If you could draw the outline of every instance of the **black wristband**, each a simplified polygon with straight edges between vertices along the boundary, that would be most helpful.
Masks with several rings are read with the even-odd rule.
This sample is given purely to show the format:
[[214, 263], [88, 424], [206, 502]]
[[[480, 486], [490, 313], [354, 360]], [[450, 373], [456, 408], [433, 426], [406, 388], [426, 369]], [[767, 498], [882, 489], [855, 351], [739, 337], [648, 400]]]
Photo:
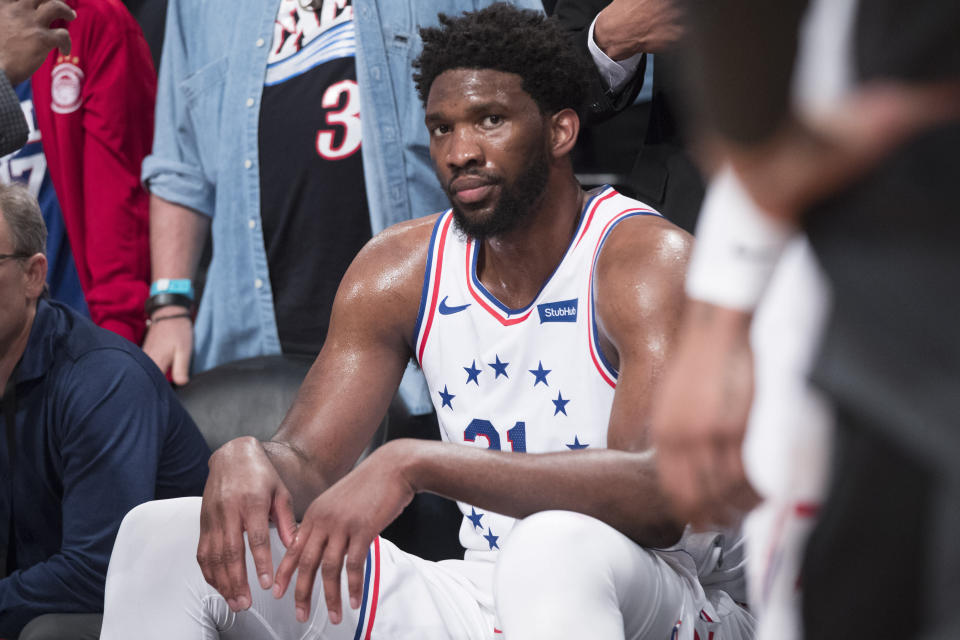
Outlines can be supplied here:
[[147, 299], [144, 306], [146, 315], [148, 318], [157, 310], [163, 307], [170, 306], [178, 306], [183, 307], [191, 311], [193, 310], [193, 300], [186, 295], [174, 293], [161, 293], [152, 296]]
[[162, 316], [155, 318], [148, 318], [146, 321], [146, 325], [148, 328], [157, 323], [165, 320], [174, 319], [178, 319], [183, 318], [192, 320], [193, 317], [191, 312], [184, 312], [186, 313], [181, 313]]

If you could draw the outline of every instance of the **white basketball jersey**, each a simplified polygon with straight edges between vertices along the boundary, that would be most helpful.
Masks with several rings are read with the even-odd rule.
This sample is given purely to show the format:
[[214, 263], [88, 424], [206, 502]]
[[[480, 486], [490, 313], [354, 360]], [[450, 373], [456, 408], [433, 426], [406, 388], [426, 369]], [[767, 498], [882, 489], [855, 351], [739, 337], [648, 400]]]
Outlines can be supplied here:
[[[659, 214], [650, 207], [606, 187], [592, 193], [581, 215], [579, 225], [560, 264], [527, 308], [509, 309], [486, 290], [476, 274], [479, 244], [456, 230], [451, 210], [439, 217], [432, 234], [416, 331], [416, 354], [429, 385], [444, 441], [497, 450], [536, 453], [606, 447], [608, 421], [618, 375], [599, 348], [592, 295], [594, 266], [603, 244], [615, 225], [626, 218]], [[459, 534], [468, 559], [494, 558], [514, 525], [514, 519], [459, 502], [464, 517]]]

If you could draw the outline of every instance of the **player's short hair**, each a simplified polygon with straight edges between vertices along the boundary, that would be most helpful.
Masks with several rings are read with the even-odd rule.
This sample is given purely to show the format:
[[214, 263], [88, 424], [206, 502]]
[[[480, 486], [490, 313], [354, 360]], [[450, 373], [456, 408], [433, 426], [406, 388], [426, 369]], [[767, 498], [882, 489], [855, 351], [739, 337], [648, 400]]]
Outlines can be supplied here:
[[39, 253], [45, 254], [46, 246], [47, 230], [37, 201], [25, 186], [15, 183], [10, 184], [0, 184], [0, 211], [10, 230], [14, 253], [30, 256]]
[[441, 13], [438, 17], [441, 26], [420, 28], [424, 50], [412, 64], [416, 71], [413, 76], [420, 99], [425, 106], [433, 81], [443, 72], [453, 69], [490, 69], [520, 75], [523, 89], [536, 103], [542, 113], [551, 114], [566, 108], [572, 108], [582, 115], [586, 100], [588, 78], [592, 70], [586, 56], [577, 49], [557, 21], [533, 10], [522, 10], [501, 1], [480, 10], [453, 17]]

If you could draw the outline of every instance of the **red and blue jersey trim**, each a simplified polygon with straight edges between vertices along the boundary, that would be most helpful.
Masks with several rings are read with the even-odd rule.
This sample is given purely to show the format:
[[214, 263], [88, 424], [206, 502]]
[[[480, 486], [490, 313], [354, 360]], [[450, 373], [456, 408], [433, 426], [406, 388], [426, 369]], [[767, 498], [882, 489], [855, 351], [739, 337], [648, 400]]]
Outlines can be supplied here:
[[[489, 293], [479, 280], [476, 274], [476, 265], [479, 254], [479, 245], [472, 238], [467, 240], [466, 257], [466, 279], [468, 290], [475, 301], [484, 309], [504, 326], [511, 326], [521, 323], [531, 315], [534, 303], [539, 296], [540, 291], [529, 305], [520, 309], [511, 309], [499, 301], [496, 297]], [[544, 285], [549, 282], [549, 277]]]
[[575, 235], [575, 241], [571, 244], [575, 247], [579, 245], [591, 227], [595, 214], [601, 204], [608, 199], [619, 194], [616, 190], [608, 186], [602, 190], [588, 202], [585, 208], [585, 215], [581, 218], [580, 228]]
[[633, 208], [624, 210], [611, 219], [603, 230], [594, 252], [591, 263], [590, 292], [587, 301], [587, 307], [589, 322], [589, 344], [591, 359], [604, 381], [615, 389], [618, 376], [618, 372], [604, 355], [600, 347], [595, 308], [593, 300], [595, 291], [595, 273], [597, 259], [607, 238], [617, 224], [631, 217], [652, 215], [660, 217], [659, 213], [651, 209], [639, 208]]
[[477, 276], [476, 266], [479, 255], [479, 244], [468, 238], [466, 250], [466, 280], [468, 289], [473, 299], [503, 326], [510, 326], [522, 323], [531, 315], [534, 307], [541, 294], [571, 252], [578, 246], [580, 241], [586, 233], [600, 204], [618, 193], [611, 187], [607, 186], [585, 203], [577, 228], [565, 253], [564, 257], [544, 283], [529, 305], [519, 309], [510, 309], [487, 291]]
[[364, 583], [359, 617], [354, 640], [370, 640], [376, 615], [379, 596], [380, 576], [380, 538], [376, 537], [373, 542], [367, 556]]
[[[422, 364], [423, 353], [435, 317], [438, 291], [441, 278], [444, 249], [450, 225], [453, 219], [452, 209], [439, 216], [434, 226], [430, 240], [419, 309], [413, 335], [413, 343], [417, 348], [416, 356], [418, 363]], [[420, 332], [422, 324], [425, 328], [421, 339]], [[434, 261], [436, 265], [436, 272], [434, 275]], [[426, 312], [429, 298], [429, 312]], [[431, 298], [431, 279], [433, 283]], [[426, 313], [426, 321], [424, 325], [424, 318]]]

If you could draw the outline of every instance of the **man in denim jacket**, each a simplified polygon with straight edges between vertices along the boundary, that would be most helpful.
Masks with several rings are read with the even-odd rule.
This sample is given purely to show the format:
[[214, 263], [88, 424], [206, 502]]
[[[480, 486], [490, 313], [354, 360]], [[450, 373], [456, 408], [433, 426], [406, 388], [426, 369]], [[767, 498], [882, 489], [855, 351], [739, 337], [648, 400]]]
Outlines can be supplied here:
[[[453, 14], [491, 4], [489, 0], [437, 0], [427, 3], [362, 0], [317, 0], [307, 11], [289, 0], [260, 3], [170, 1], [160, 75], [153, 154], [144, 161], [142, 176], [151, 193], [151, 249], [154, 285], [151, 327], [143, 348], [178, 383], [186, 382], [192, 354], [194, 373], [236, 359], [280, 352], [316, 353], [323, 340], [334, 290], [351, 258], [369, 236], [398, 221], [447, 207], [430, 163], [423, 112], [411, 79], [410, 62], [420, 51], [419, 26], [436, 24], [438, 11]], [[192, 283], [207, 231], [212, 225], [213, 255], [194, 330], [182, 308], [192, 303]], [[429, 412], [429, 401], [416, 380], [407, 375], [405, 396], [413, 412]], [[518, 0], [513, 4], [540, 9], [540, 0]]]

